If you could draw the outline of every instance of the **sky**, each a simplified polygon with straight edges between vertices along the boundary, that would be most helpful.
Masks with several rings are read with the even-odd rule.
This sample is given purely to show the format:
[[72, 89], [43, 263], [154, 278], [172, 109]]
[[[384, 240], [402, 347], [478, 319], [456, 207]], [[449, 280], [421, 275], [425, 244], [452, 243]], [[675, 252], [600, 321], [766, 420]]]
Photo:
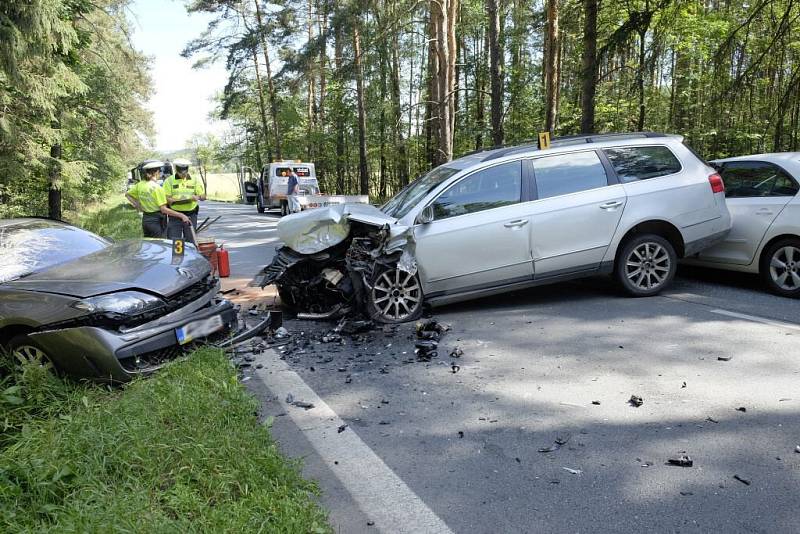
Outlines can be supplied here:
[[181, 0], [135, 0], [130, 7], [133, 30], [133, 42], [136, 48], [154, 59], [151, 74], [155, 87], [147, 107], [153, 112], [156, 135], [154, 149], [164, 152], [185, 148], [187, 139], [196, 133], [210, 132], [220, 134], [228, 127], [224, 121], [213, 121], [208, 117], [215, 105], [212, 101], [213, 95], [223, 89], [227, 80], [227, 73], [221, 63], [200, 69], [191, 69], [194, 60], [181, 58], [180, 52], [190, 40], [200, 35], [213, 16], [204, 14], [188, 14]]

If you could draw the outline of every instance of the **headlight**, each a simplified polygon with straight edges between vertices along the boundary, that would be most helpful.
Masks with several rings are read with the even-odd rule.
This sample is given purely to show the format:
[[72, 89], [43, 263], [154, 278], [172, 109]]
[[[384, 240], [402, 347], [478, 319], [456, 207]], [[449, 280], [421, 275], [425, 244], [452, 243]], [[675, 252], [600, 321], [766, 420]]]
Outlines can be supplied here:
[[161, 299], [147, 294], [134, 291], [126, 291], [122, 292], [109, 294], [83, 299], [72, 304], [72, 307], [91, 313], [114, 313], [134, 315], [161, 307], [165, 305]]

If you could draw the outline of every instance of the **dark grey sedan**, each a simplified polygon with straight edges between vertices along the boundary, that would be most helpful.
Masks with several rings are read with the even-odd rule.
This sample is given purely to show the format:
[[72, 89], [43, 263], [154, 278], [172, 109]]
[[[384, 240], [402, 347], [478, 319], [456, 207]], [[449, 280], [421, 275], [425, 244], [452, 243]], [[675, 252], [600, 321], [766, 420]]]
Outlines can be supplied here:
[[73, 226], [52, 220], [30, 218], [0, 220], [0, 345], [16, 358], [49, 361], [57, 369], [75, 377], [124, 382], [135, 376], [153, 371], [180, 353], [183, 347], [195, 340], [224, 334], [237, 326], [237, 315], [232, 303], [218, 297], [219, 281], [212, 277], [209, 263], [190, 245], [180, 254], [174, 254], [171, 242], [163, 240], [131, 240], [115, 243]]

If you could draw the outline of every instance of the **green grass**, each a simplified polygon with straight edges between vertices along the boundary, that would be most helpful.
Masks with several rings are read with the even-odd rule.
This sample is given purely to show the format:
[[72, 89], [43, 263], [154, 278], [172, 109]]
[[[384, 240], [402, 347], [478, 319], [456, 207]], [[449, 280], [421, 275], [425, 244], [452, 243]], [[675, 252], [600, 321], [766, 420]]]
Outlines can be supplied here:
[[255, 416], [258, 404], [239, 384], [234, 370], [220, 350], [207, 348], [196, 351], [186, 360], [174, 362], [150, 379], [136, 381], [122, 390], [73, 384], [49, 376], [40, 368], [29, 366], [14, 379], [0, 380], [0, 421], [6, 420], [5, 438], [0, 445], [0, 532], [329, 532], [325, 515], [314, 502], [315, 487], [301, 478], [296, 464], [281, 457], [265, 426], [259, 424]]
[[142, 237], [141, 216], [122, 196], [113, 197], [104, 205], [93, 206], [86, 209], [80, 215], [68, 217], [73, 223], [94, 233], [102, 236], [117, 240]]

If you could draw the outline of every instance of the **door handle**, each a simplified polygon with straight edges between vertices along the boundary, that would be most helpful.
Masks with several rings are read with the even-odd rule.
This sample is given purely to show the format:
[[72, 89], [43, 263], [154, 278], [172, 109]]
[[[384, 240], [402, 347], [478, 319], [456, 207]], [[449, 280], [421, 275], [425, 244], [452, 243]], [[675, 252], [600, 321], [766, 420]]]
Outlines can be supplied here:
[[602, 209], [610, 209], [618, 207], [622, 205], [624, 203], [621, 201], [612, 201], [600, 205], [599, 207]]
[[527, 224], [529, 220], [525, 219], [519, 219], [521, 220], [516, 220], [505, 223], [504, 226], [507, 228], [517, 227], [521, 227]]
[[758, 210], [757, 209], [756, 214], [761, 215], [769, 215], [773, 214], [773, 211], [767, 208], [762, 208]]

